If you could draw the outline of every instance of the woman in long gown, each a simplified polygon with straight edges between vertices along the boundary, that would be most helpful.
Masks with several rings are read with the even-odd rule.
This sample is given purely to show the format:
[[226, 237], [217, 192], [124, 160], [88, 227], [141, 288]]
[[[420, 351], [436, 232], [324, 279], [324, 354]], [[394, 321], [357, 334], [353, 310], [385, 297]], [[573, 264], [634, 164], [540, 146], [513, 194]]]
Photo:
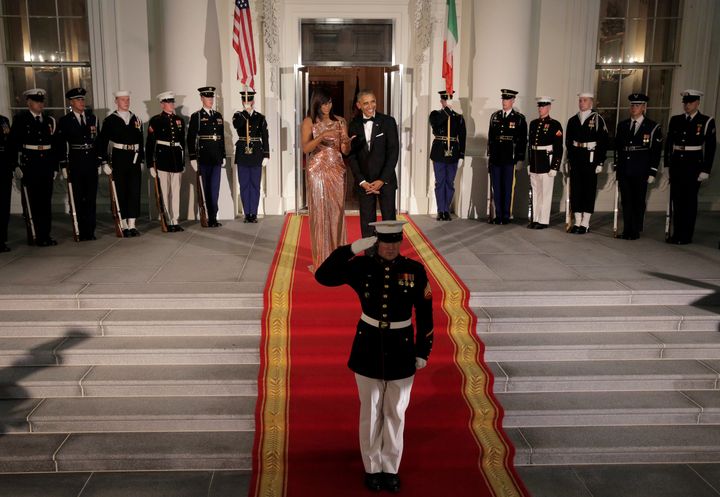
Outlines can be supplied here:
[[312, 271], [320, 265], [335, 248], [346, 243], [345, 219], [344, 214], [346, 169], [342, 155], [349, 153], [350, 141], [347, 132], [347, 125], [344, 119], [333, 114], [331, 97], [324, 89], [316, 89], [313, 94], [308, 115], [303, 121], [301, 129], [303, 152], [311, 155], [306, 166], [306, 188], [308, 203], [313, 263]]

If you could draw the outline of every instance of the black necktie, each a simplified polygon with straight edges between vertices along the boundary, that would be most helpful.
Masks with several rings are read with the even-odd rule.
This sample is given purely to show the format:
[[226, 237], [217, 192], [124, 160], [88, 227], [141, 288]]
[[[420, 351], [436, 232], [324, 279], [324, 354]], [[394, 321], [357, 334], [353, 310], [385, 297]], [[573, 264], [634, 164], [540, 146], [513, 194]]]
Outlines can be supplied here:
[[689, 115], [688, 114], [686, 119], [688, 123], [689, 122], [692, 120], [692, 117]]
[[42, 122], [41, 120], [41, 116], [35, 116], [35, 119], [37, 123], [41, 123]]
[[633, 137], [636, 131], [636, 127], [637, 121], [633, 120], [631, 125], [630, 132], [630, 133]]
[[85, 127], [86, 123], [84, 118], [84, 114], [81, 114], [80, 117], [80, 123], [82, 127]]
[[364, 118], [362, 119], [363, 125], [367, 123], [368, 122], [372, 122], [374, 121], [374, 117], [369, 117], [371, 118]]

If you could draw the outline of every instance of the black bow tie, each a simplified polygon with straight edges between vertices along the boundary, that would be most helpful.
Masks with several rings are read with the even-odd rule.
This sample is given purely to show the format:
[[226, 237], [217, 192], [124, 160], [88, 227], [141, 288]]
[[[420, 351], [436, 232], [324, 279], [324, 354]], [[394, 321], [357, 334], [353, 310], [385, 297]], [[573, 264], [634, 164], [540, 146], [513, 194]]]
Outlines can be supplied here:
[[374, 117], [370, 117], [372, 118], [363, 118], [362, 120], [363, 124], [366, 124], [368, 122], [372, 122], [374, 121]]

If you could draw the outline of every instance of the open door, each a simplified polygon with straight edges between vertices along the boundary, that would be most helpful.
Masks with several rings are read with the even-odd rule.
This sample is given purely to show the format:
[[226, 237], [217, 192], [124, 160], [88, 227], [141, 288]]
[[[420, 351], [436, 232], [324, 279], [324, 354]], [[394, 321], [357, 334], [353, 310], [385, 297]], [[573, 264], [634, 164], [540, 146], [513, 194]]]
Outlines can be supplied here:
[[295, 136], [296, 149], [295, 200], [295, 212], [299, 214], [302, 212], [307, 213], [307, 204], [305, 186], [305, 165], [306, 157], [302, 148], [302, 139], [301, 130], [302, 122], [306, 114], [309, 103], [309, 71], [306, 66], [294, 65], [295, 87], [295, 121], [296, 125]]
[[396, 204], [398, 208], [398, 213], [407, 212], [407, 207], [402, 203], [408, 192], [404, 191], [409, 183], [411, 164], [412, 117], [411, 113], [412, 105], [404, 100], [412, 97], [412, 72], [401, 64], [384, 68], [385, 75], [384, 84], [384, 93], [385, 109], [387, 113], [395, 118], [398, 126], [399, 144], [399, 156], [396, 171], [398, 182], [397, 197]]

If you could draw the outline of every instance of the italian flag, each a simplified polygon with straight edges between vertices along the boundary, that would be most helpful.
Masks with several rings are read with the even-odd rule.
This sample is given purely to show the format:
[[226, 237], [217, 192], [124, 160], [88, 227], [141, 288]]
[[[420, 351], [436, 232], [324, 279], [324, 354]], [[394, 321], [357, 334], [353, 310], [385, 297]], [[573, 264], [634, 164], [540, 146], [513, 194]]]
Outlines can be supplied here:
[[452, 95], [453, 89], [453, 54], [458, 38], [458, 33], [455, 0], [447, 0], [446, 5], [447, 5], [446, 20], [444, 35], [443, 50], [442, 76], [446, 84], [446, 91]]

